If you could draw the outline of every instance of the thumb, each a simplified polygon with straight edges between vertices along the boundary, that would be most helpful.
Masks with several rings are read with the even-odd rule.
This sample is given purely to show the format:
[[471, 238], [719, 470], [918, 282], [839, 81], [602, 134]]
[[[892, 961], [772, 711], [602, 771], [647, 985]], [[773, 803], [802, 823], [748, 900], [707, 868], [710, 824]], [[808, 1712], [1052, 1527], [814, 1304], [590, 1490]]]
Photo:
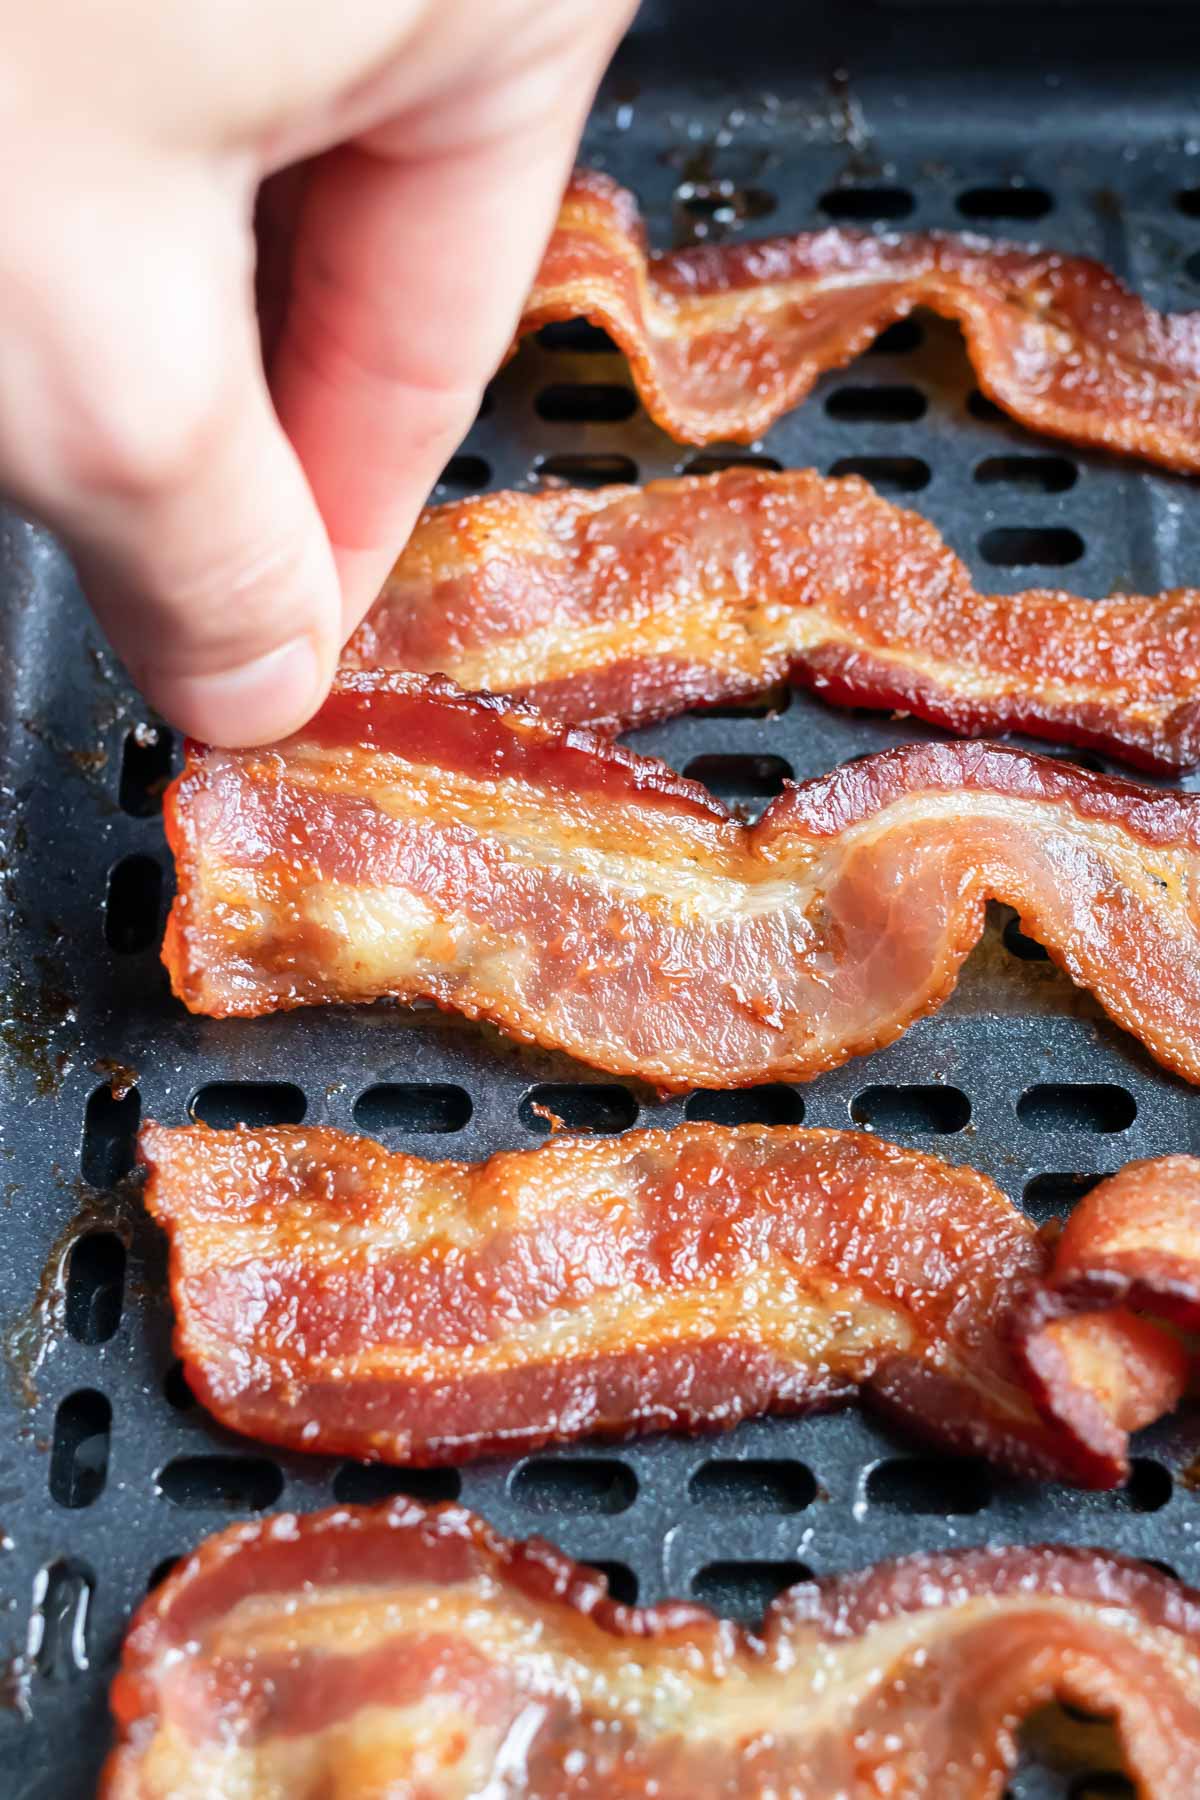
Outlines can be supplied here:
[[[108, 241], [90, 258], [84, 299], [71, 311], [79, 275], [63, 286], [42, 266], [25, 326], [22, 366], [0, 381], [6, 416], [0, 420], [0, 480], [67, 538], [94, 610], [143, 694], [178, 728], [211, 742], [242, 745], [270, 741], [298, 728], [320, 704], [332, 676], [340, 643], [341, 603], [332, 550], [305, 476], [279, 424], [267, 391], [253, 309], [250, 231], [242, 195], [200, 171], [174, 172], [119, 208], [95, 226]], [[35, 444], [13, 427], [13, 409], [48, 422]]]

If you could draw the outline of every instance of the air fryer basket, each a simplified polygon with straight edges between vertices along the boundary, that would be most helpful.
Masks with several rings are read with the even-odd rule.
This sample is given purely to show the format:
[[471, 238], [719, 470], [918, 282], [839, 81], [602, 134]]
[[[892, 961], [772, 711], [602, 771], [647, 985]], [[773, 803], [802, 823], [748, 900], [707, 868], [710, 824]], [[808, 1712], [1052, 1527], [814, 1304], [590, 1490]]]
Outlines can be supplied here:
[[[162, 1241], [142, 1216], [131, 1174], [138, 1118], [329, 1122], [429, 1156], [471, 1158], [536, 1141], [539, 1099], [574, 1126], [602, 1132], [690, 1117], [857, 1126], [979, 1166], [1038, 1219], [1069, 1208], [1092, 1180], [1132, 1158], [1193, 1148], [1200, 1099], [1154, 1064], [997, 912], [950, 1005], [889, 1049], [809, 1084], [668, 1101], [451, 1019], [381, 1007], [222, 1023], [190, 1018], [170, 999], [156, 953], [171, 882], [160, 819], [161, 785], [178, 759], [90, 624], [67, 561], [50, 540], [11, 514], [3, 523], [0, 724], [0, 1301], [10, 1376], [0, 1396], [0, 1656], [7, 1656], [0, 1795], [66, 1800], [89, 1794], [108, 1739], [105, 1693], [129, 1611], [176, 1557], [235, 1516], [404, 1493], [463, 1498], [508, 1533], [541, 1533], [606, 1570], [622, 1598], [686, 1594], [747, 1617], [790, 1580], [914, 1550], [990, 1541], [1101, 1543], [1200, 1580], [1200, 1505], [1188, 1480], [1196, 1423], [1182, 1417], [1142, 1435], [1129, 1488], [1105, 1496], [1003, 1481], [975, 1463], [921, 1454], [858, 1412], [747, 1424], [722, 1439], [666, 1439], [423, 1474], [278, 1454], [216, 1428], [192, 1402], [172, 1357]], [[1200, 306], [1200, 125], [1193, 74], [1200, 34], [1184, 10], [783, 4], [733, 8], [684, 1], [644, 7], [594, 107], [583, 154], [637, 191], [656, 243], [804, 228], [834, 219], [902, 228], [965, 227], [1099, 255], [1160, 307]], [[1086, 594], [1158, 590], [1200, 577], [1200, 487], [1162, 473], [1031, 436], [980, 399], [956, 331], [924, 316], [898, 326], [749, 450], [677, 446], [640, 409], [623, 359], [587, 328], [551, 327], [501, 373], [437, 497], [558, 478], [591, 484], [717, 467], [725, 456], [862, 474], [931, 517], [992, 591], [1061, 581]], [[798, 692], [783, 706], [685, 716], [633, 740], [751, 809], [794, 776], [930, 732], [908, 720], [834, 711]], [[1118, 1795], [1120, 1779], [1077, 1776], [1028, 1767], [1013, 1795]]]

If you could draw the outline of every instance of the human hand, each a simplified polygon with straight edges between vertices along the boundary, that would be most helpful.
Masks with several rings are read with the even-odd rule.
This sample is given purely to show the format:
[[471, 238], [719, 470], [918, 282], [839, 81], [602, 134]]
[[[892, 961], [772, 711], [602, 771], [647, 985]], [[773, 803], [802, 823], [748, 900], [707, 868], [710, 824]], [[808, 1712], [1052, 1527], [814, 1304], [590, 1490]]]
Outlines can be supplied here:
[[[550, 229], [594, 87], [633, 6], [625, 0], [358, 0], [339, 8], [277, 0], [124, 0], [105, 8], [45, 0], [5, 8], [0, 213], [0, 486], [67, 540], [99, 619], [146, 697], [182, 730], [222, 744], [264, 743], [301, 725], [324, 697], [342, 643], [373, 599], [438, 474], [474, 417], [483, 387], [505, 352]], [[294, 233], [268, 387], [255, 304], [254, 202], [265, 176], [303, 162], [290, 184]]]

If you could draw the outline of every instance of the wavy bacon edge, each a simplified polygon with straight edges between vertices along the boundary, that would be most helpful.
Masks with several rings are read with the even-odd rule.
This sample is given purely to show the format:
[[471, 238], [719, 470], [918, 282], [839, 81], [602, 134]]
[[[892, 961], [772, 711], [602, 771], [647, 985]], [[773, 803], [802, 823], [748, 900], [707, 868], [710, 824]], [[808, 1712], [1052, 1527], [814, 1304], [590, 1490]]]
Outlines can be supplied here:
[[975, 591], [968, 569], [923, 516], [887, 502], [858, 477], [823, 478], [814, 470], [733, 469], [712, 475], [590, 490], [497, 493], [426, 509], [379, 599], [342, 654], [346, 669], [395, 668], [448, 676], [465, 688], [509, 693], [564, 721], [613, 731], [761, 691], [785, 679], [801, 682], [835, 704], [900, 709], [965, 737], [1016, 730], [1100, 749], [1150, 771], [1175, 772], [1200, 762], [1200, 591], [1089, 601], [1053, 589], [990, 597]]
[[[1128, 1478], [1129, 1432], [1173, 1408], [1187, 1384], [1188, 1358], [1177, 1336], [1152, 1322], [1200, 1328], [1200, 1160], [1182, 1156], [1132, 1164], [1084, 1197], [1053, 1250], [988, 1178], [856, 1132], [692, 1124], [600, 1141], [567, 1138], [472, 1164], [427, 1162], [324, 1127], [227, 1131], [145, 1125], [139, 1139], [149, 1213], [168, 1231], [176, 1348], [195, 1396], [228, 1428], [294, 1449], [419, 1466], [522, 1453], [586, 1436], [622, 1437], [655, 1429], [726, 1429], [751, 1414], [809, 1412], [859, 1395], [928, 1443], [983, 1456], [1011, 1472], [1108, 1488]], [[573, 1324], [564, 1346], [529, 1339], [548, 1318]], [[808, 1341], [795, 1334], [808, 1306], [817, 1314]], [[257, 1323], [248, 1339], [237, 1327], [250, 1309]]]
[[[428, 677], [376, 671], [343, 676], [319, 714], [294, 739], [262, 750], [224, 753], [189, 743], [184, 771], [168, 789], [163, 812], [178, 882], [161, 952], [175, 993], [193, 1012], [236, 1017], [337, 1000], [422, 999], [668, 1091], [810, 1077], [890, 1042], [945, 1001], [983, 928], [986, 899], [1011, 903], [1052, 958], [1169, 1069], [1200, 1081], [1200, 801], [992, 743], [918, 743], [879, 753], [785, 790], [749, 828], [702, 787], [583, 728], [563, 726], [529, 709]], [[347, 880], [418, 901], [451, 944], [451, 952], [409, 951], [383, 971], [357, 963], [352, 928], [337, 916], [308, 931], [303, 907], [326, 896], [335, 866]], [[742, 963], [737, 981], [722, 976], [715, 927], [678, 923], [659, 897], [670, 885], [675, 854], [720, 874]], [[811, 890], [819, 867], [821, 886], [790, 961], [738, 910], [755, 885], [784, 917], [790, 883]], [[887, 992], [848, 1004], [831, 979], [848, 967], [845, 942], [895, 945]], [[491, 814], [505, 786], [540, 826], [536, 886]], [[866, 928], [871, 885], [912, 879], [917, 851], [928, 892], [894, 940], [883, 886], [877, 927]], [[213, 884], [237, 870], [239, 882], [270, 886], [274, 938], [246, 937], [247, 906], [220, 903]], [[590, 839], [629, 858], [638, 887], [572, 869], [571, 843]], [[501, 900], [533, 972], [495, 968]], [[547, 915], [561, 889], [592, 920], [554, 938]], [[830, 861], [832, 842], [845, 834], [857, 860], [843, 904], [844, 862]], [[482, 955], [477, 879], [488, 883], [487, 956]], [[678, 1003], [680, 985], [706, 1014], [703, 1035]], [[962, 796], [951, 832], [938, 809], [946, 794]], [[466, 796], [453, 820], [444, 797], [458, 778]], [[1076, 858], [1069, 882], [1049, 864], [1059, 852]], [[812, 995], [833, 989], [829, 1016], [812, 1012]], [[370, 784], [385, 778], [393, 798], [381, 808]], [[864, 852], [855, 828], [882, 819]], [[678, 966], [683, 951], [708, 960], [688, 973]], [[561, 819], [566, 849], [544, 834]], [[410, 817], [396, 816], [411, 781]]]
[[1094, 260], [962, 234], [881, 234], [836, 230], [650, 254], [635, 198], [601, 171], [576, 170], [518, 328], [517, 339], [548, 324], [581, 316], [608, 332], [626, 356], [646, 410], [679, 442], [752, 441], [807, 395], [819, 374], [849, 364], [885, 328], [922, 305], [959, 324], [982, 391], [1032, 430], [1141, 457], [1184, 472], [1200, 469], [1200, 313], [1158, 314]]
[[[773, 1601], [756, 1633], [686, 1602], [630, 1607], [610, 1599], [605, 1578], [538, 1539], [515, 1543], [457, 1504], [431, 1508], [403, 1498], [377, 1508], [347, 1508], [240, 1523], [207, 1540], [145, 1600], [130, 1626], [110, 1698], [118, 1735], [100, 1783], [103, 1800], [163, 1800], [182, 1748], [217, 1734], [228, 1759], [248, 1748], [241, 1784], [210, 1786], [207, 1800], [256, 1800], [255, 1747], [280, 1736], [292, 1739], [292, 1766], [316, 1774], [351, 1744], [380, 1784], [407, 1773], [412, 1709], [388, 1716], [389, 1664], [402, 1703], [420, 1677], [401, 1671], [421, 1647], [421, 1627], [401, 1612], [370, 1660], [371, 1703], [354, 1679], [354, 1648], [322, 1636], [317, 1667], [332, 1671], [330, 1688], [303, 1681], [267, 1695], [272, 1656], [287, 1652], [286, 1608], [347, 1590], [347, 1622], [375, 1591], [397, 1603], [407, 1589], [478, 1594], [479, 1620], [496, 1616], [537, 1632], [540, 1677], [523, 1668], [519, 1648], [506, 1654], [502, 1714], [472, 1719], [468, 1689], [487, 1677], [489, 1642], [447, 1624], [437, 1641], [437, 1691], [462, 1701], [462, 1724], [451, 1737], [443, 1781], [431, 1769], [429, 1795], [462, 1791], [453, 1764], [470, 1753], [472, 1728], [506, 1771], [506, 1790], [525, 1796], [626, 1793], [657, 1772], [663, 1800], [710, 1793], [760, 1795], [784, 1783], [801, 1800], [877, 1794], [903, 1774], [907, 1800], [937, 1800], [954, 1770], [956, 1800], [996, 1800], [1017, 1759], [1015, 1728], [1033, 1710], [1055, 1698], [1113, 1718], [1129, 1772], [1155, 1800], [1192, 1800], [1200, 1752], [1200, 1593], [1138, 1563], [1105, 1552], [1045, 1545], [917, 1555], [793, 1587]], [[589, 1702], [585, 1671], [613, 1667], [624, 1645], [647, 1695], [630, 1722], [617, 1701]], [[692, 1758], [678, 1705], [655, 1716], [655, 1683], [660, 1673], [704, 1696], [705, 1729]], [[731, 1679], [742, 1700], [762, 1683], [774, 1709], [766, 1736], [722, 1718], [722, 1690]], [[244, 1660], [223, 1670], [211, 1640], [242, 1604]], [[515, 1757], [511, 1725], [536, 1694], [541, 1699]], [[254, 1659], [255, 1629], [267, 1636], [262, 1670]], [[815, 1690], [822, 1704], [804, 1715]]]

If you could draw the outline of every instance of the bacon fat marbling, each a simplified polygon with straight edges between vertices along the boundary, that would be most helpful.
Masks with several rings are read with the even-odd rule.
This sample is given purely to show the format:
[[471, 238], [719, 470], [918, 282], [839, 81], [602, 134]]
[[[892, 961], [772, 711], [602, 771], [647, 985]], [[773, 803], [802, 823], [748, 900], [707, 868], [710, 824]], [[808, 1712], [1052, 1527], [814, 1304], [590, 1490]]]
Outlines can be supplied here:
[[176, 994], [196, 1013], [250, 1016], [309, 1003], [423, 998], [605, 1068], [673, 1089], [809, 1077], [889, 1041], [944, 1000], [982, 929], [986, 899], [1009, 902], [1061, 966], [1172, 1070], [1200, 1080], [1200, 799], [1149, 789], [1008, 748], [972, 743], [917, 744], [871, 757], [784, 792], [750, 828], [695, 783], [583, 731], [425, 677], [349, 674], [311, 724], [279, 746], [238, 752], [190, 747], [185, 771], [168, 792], [165, 815], [179, 880], [163, 951]]
[[1093, 260], [966, 235], [870, 233], [832, 229], [802, 235], [649, 254], [634, 197], [599, 172], [583, 170], [574, 175], [519, 327], [521, 335], [552, 322], [583, 316], [607, 331], [625, 353], [648, 413], [680, 441], [752, 440], [808, 393], [818, 375], [852, 361], [886, 327], [921, 305], [960, 323], [980, 386], [991, 399], [1033, 430], [1132, 454], [1187, 472], [1200, 468], [1200, 313], [1159, 314]]
[[[1200, 1326], [1200, 1161], [1180, 1156], [1131, 1166], [1081, 1202], [1056, 1253], [984, 1175], [853, 1132], [696, 1124], [596, 1141], [566, 1138], [479, 1164], [423, 1161], [323, 1127], [235, 1131], [146, 1126], [140, 1140], [149, 1211], [169, 1232], [177, 1346], [193, 1391], [224, 1424], [255, 1438], [325, 1453], [421, 1465], [525, 1450], [586, 1435], [730, 1425], [751, 1413], [810, 1411], [862, 1394], [932, 1442], [985, 1455], [1008, 1469], [1103, 1487], [1127, 1478], [1127, 1433], [1173, 1407], [1187, 1379], [1184, 1350], [1146, 1314]], [[1111, 1288], [1114, 1246], [1126, 1255], [1124, 1281]]]
[[1200, 761], [1200, 593], [1190, 590], [1090, 602], [1053, 589], [995, 597], [976, 593], [968, 571], [926, 519], [886, 502], [859, 478], [824, 479], [815, 472], [732, 469], [716, 475], [602, 489], [495, 494], [426, 510], [376, 605], [346, 647], [345, 666], [445, 673], [465, 688], [517, 695], [564, 721], [614, 730], [756, 692], [790, 676], [837, 703], [901, 709], [967, 736], [1014, 730], [1106, 749], [1141, 767], [1166, 771]]
[[111, 1699], [119, 1736], [100, 1789], [106, 1800], [304, 1800], [404, 1794], [436, 1800], [503, 1794], [514, 1800], [607, 1800], [655, 1794], [659, 1800], [880, 1800], [999, 1800], [1016, 1762], [1015, 1730], [1030, 1713], [1056, 1698], [1113, 1717], [1129, 1771], [1153, 1800], [1193, 1800], [1200, 1757], [1200, 1594], [1144, 1566], [1098, 1552], [1041, 1545], [920, 1555], [787, 1590], [753, 1634], [686, 1602], [631, 1608], [608, 1599], [603, 1578], [541, 1542], [511, 1543], [457, 1505], [431, 1510], [401, 1499], [385, 1507], [255, 1520], [209, 1539], [144, 1602], [129, 1631]]

